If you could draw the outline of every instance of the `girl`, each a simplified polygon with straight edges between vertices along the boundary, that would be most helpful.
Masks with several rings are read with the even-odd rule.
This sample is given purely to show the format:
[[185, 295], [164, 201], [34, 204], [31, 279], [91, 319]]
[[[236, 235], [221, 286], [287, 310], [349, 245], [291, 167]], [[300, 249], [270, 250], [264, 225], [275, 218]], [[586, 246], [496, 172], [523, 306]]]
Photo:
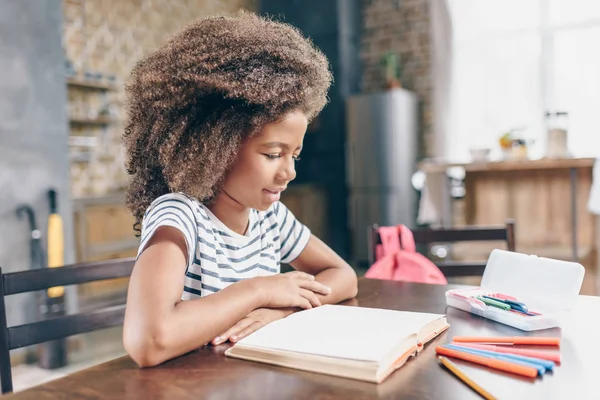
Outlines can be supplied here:
[[[294, 28], [246, 12], [233, 17], [215, 17], [197, 21], [175, 36], [163, 47], [136, 65], [126, 88], [129, 112], [124, 138], [128, 171], [132, 178], [126, 200], [136, 219], [135, 229], [141, 236], [141, 243], [129, 286], [123, 337], [125, 349], [139, 366], [153, 366], [209, 343], [235, 342], [269, 323], [299, 310], [342, 301], [357, 295], [357, 279], [353, 269], [324, 243], [310, 233], [279, 200], [281, 193], [296, 176], [294, 164], [299, 160], [307, 124], [323, 109], [332, 79], [326, 57]], [[296, 271], [286, 274], [279, 274], [281, 262], [291, 264]]]

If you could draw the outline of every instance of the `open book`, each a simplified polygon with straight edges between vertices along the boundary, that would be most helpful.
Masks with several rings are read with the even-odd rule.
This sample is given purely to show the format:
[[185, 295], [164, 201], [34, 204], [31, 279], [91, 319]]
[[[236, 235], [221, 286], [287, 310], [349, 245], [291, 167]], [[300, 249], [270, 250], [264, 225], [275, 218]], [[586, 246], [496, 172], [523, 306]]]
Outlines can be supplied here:
[[268, 325], [241, 340], [225, 352], [226, 356], [320, 373], [379, 383], [386, 379], [393, 371], [399, 368], [412, 356], [417, 354], [426, 342], [430, 341], [449, 327], [444, 315], [338, 305], [327, 305], [298, 312]]

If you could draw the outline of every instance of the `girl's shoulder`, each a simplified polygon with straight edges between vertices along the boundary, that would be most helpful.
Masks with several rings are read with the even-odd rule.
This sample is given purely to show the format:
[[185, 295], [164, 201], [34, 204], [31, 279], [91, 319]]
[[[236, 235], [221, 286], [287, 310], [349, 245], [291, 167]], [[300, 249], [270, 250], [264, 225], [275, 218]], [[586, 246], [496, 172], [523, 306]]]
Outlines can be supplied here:
[[181, 192], [173, 192], [164, 194], [153, 200], [147, 209], [146, 214], [147, 215], [155, 210], [159, 208], [164, 208], [165, 206], [169, 206], [184, 209], [193, 212], [193, 214], [205, 216], [205, 212], [201, 203], [196, 199]]
[[149, 207], [150, 208], [166, 201], [179, 201], [186, 204], [191, 206], [194, 205], [199, 205], [199, 203], [196, 199], [181, 192], [171, 192], [162, 195], [153, 200]]

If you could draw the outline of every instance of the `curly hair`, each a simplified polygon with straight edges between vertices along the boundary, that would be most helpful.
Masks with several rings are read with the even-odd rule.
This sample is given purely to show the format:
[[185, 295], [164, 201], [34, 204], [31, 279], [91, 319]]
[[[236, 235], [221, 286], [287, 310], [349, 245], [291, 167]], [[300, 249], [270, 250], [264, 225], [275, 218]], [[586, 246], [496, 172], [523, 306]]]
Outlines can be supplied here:
[[162, 195], [171, 192], [183, 192], [205, 203], [212, 201], [245, 140], [258, 133], [265, 124], [279, 120], [289, 111], [300, 109], [310, 122], [325, 106], [332, 77], [326, 56], [294, 27], [246, 12], [241, 12], [234, 16], [219, 16], [197, 20], [178, 33], [162, 47], [135, 65], [126, 88], [127, 119], [123, 137], [126, 153], [126, 168], [132, 177], [125, 200], [135, 218], [134, 228], [139, 236], [143, 215], [152, 201]]

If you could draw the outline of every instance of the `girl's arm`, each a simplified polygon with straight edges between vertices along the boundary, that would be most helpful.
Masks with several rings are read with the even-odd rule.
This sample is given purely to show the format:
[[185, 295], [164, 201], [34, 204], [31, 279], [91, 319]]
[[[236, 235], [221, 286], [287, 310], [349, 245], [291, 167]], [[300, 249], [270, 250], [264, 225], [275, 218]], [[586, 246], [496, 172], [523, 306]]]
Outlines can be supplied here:
[[123, 341], [125, 349], [139, 366], [153, 366], [202, 346], [257, 308], [264, 307], [294, 307], [309, 308], [319, 303], [315, 297], [315, 292], [328, 293], [328, 289], [305, 274], [292, 275], [288, 274], [248, 279], [234, 284], [214, 294], [195, 300], [181, 301], [186, 265], [187, 249], [183, 234], [173, 227], [159, 227], [136, 262], [129, 285], [124, 325]]
[[[358, 290], [356, 274], [352, 268], [328, 246], [312, 234], [306, 246], [297, 258], [290, 264], [297, 270], [316, 276], [316, 280], [332, 289], [328, 295], [317, 295], [321, 304], [331, 304], [354, 298], [357, 294]], [[235, 324], [212, 340], [212, 344], [219, 344], [227, 341], [236, 342], [272, 322], [287, 316], [299, 310], [292, 308], [281, 308], [277, 309], [267, 308], [262, 308], [253, 311]]]
[[331, 293], [317, 296], [322, 304], [334, 304], [355, 297], [358, 292], [358, 288], [357, 275], [351, 266], [347, 263], [334, 251], [330, 247], [312, 234], [306, 246], [297, 258], [289, 264], [295, 269], [315, 276], [317, 281], [331, 288]]

